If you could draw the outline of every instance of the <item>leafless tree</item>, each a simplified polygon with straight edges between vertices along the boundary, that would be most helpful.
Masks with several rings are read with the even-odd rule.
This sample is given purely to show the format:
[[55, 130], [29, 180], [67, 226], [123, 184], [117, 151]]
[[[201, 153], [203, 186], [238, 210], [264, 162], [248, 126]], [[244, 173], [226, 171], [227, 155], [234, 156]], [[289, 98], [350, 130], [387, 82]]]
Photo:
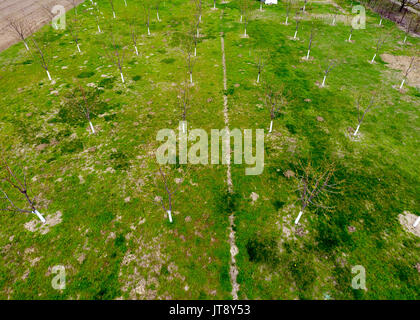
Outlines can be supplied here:
[[306, 5], [308, 0], [304, 0], [304, 5], [302, 9], [302, 10], [304, 13], [306, 9]]
[[195, 9], [198, 21], [201, 23], [202, 19], [202, 0], [193, 0], [193, 1], [195, 5]]
[[129, 20], [130, 34], [133, 45], [137, 56], [139, 55], [137, 44], [138, 36], [138, 32], [137, 21], [136, 17], [133, 17], [128, 19]]
[[325, 70], [324, 71], [324, 77], [322, 82], [321, 87], [324, 87], [325, 86], [325, 82], [328, 75], [335, 66], [336, 66], [337, 62], [334, 60], [330, 60], [329, 64]]
[[73, 90], [75, 91], [70, 92], [69, 97], [66, 102], [70, 108], [74, 109], [78, 114], [86, 120], [89, 124], [92, 134], [95, 134], [95, 130], [93, 125], [91, 121], [92, 106], [95, 102], [94, 99], [94, 95], [88, 95], [80, 84], [78, 86], [78, 90]]
[[403, 79], [399, 88], [400, 90], [402, 89], [405, 82], [407, 78], [409, 73], [410, 73], [413, 68], [415, 59], [415, 56], [413, 56], [410, 61], [409, 67], [407, 69], [404, 75]]
[[161, 0], [155, 0], [155, 7], [156, 9], [157, 21], [161, 22], [160, 21], [159, 10], [161, 2]]
[[33, 31], [33, 22], [29, 20], [29, 21], [22, 17], [18, 17], [20, 18], [7, 18], [7, 26], [8, 30], [14, 34], [17, 39], [23, 41], [24, 44], [27, 51], [30, 51], [27, 41], [26, 42], [28, 36], [32, 35]]
[[39, 45], [37, 41], [33, 38], [32, 37], [32, 41], [33, 43], [35, 48], [35, 52], [33, 54], [34, 58], [40, 63], [41, 67], [45, 70], [50, 81], [52, 81], [52, 79], [49, 70], [49, 63], [48, 58], [45, 53], [45, 49], [40, 46]]
[[257, 62], [256, 62], [258, 74], [257, 75], [257, 81], [255, 82], [259, 83], [260, 82], [260, 78], [262, 71], [264, 67], [265, 53], [266, 52], [262, 50], [258, 50], [260, 51], [257, 51]]
[[357, 100], [358, 118], [358, 124], [356, 129], [353, 135], [356, 136], [364, 119], [366, 114], [374, 107], [375, 97], [375, 93], [373, 93], [370, 100], [369, 104], [366, 109], [362, 112], [360, 106], [360, 96]]
[[142, 3], [144, 15], [145, 23], [146, 23], [148, 36], [152, 35], [151, 34], [150, 29], [150, 21], [151, 9], [152, 5], [150, 1], [148, 0], [144, 0]]
[[352, 38], [353, 30], [354, 30], [352, 25], [351, 24], [349, 37], [347, 41], [349, 42], [353, 41], [350, 39]]
[[332, 207], [325, 206], [322, 202], [328, 198], [330, 193], [337, 193], [338, 186], [340, 185], [331, 183], [335, 170], [334, 164], [328, 164], [324, 170], [320, 171], [313, 168], [311, 163], [308, 163], [305, 167], [300, 163], [302, 174], [297, 177], [299, 180], [298, 190], [299, 190], [301, 206], [298, 216], [294, 221], [295, 225], [299, 224], [300, 219], [304, 213], [306, 208], [313, 206], [325, 209], [332, 209]]
[[116, 19], [116, 15], [114, 5], [114, 0], [108, 0], [111, 7], [111, 9], [113, 13], [113, 18]]
[[296, 11], [295, 18], [296, 25], [295, 30], [294, 36], [293, 39], [296, 39], [298, 32], [298, 30], [300, 22], [299, 11]]
[[3, 184], [8, 185], [11, 190], [16, 190], [22, 197], [24, 201], [29, 209], [22, 208], [16, 204], [6, 192], [0, 187], [0, 195], [1, 199], [5, 200], [7, 205], [5, 208], [0, 208], [1, 211], [6, 211], [26, 213], [32, 213], [36, 214], [43, 224], [46, 221], [42, 215], [38, 211], [36, 207], [35, 198], [30, 197], [29, 194], [27, 180], [25, 170], [21, 168], [23, 179], [18, 177], [15, 171], [12, 170], [5, 158], [3, 149], [0, 155], [0, 174], [1, 172], [0, 180]]
[[183, 133], [185, 133], [186, 127], [185, 129], [185, 124], [187, 116], [188, 111], [190, 108], [190, 104], [191, 100], [190, 95], [190, 86], [187, 80], [186, 80], [180, 84], [179, 89], [178, 97], [181, 111], [181, 116], [182, 122], [183, 120], [182, 127]]
[[194, 54], [195, 50], [195, 39], [196, 35], [194, 34], [194, 30], [183, 35], [183, 37], [181, 45], [181, 49], [183, 52], [185, 56], [187, 68], [187, 71], [189, 75], [191, 85], [192, 83], [193, 85], [193, 78], [192, 76], [193, 68], [195, 64]]
[[[169, 221], [171, 223], [173, 223], [172, 213], [174, 196], [178, 189], [180, 185], [180, 183], [177, 187], [173, 188], [170, 186], [169, 179], [160, 166], [159, 167], [159, 174], [161, 178], [163, 185], [165, 194], [167, 199], [165, 201], [163, 196], [159, 196], [157, 197], [160, 202], [163, 209], [168, 215]], [[166, 206], [165, 202], [167, 202]]]
[[376, 57], [379, 52], [379, 51], [381, 47], [384, 43], [386, 38], [385, 37], [385, 36], [381, 34], [378, 39], [377, 41], [376, 50], [374, 55], [371, 61], [371, 63], [374, 63]]
[[77, 14], [76, 13], [72, 19], [71, 18], [71, 23], [67, 25], [69, 31], [76, 45], [78, 52], [81, 53], [80, 45], [79, 44], [79, 39], [80, 21]]
[[287, 0], [286, 5], [286, 16], [285, 25], [288, 25], [288, 21], [290, 13], [292, 6], [292, 2], [291, 0]]
[[405, 44], [407, 40], [410, 30], [412, 24], [415, 18], [415, 16], [414, 16], [409, 20], [411, 21], [407, 24], [405, 32], [405, 36], [403, 42], [403, 44]]
[[92, 12], [93, 16], [94, 15], [97, 26], [98, 32], [100, 33], [102, 32], [100, 26], [100, 18], [102, 14], [99, 8], [99, 7], [98, 3], [95, 3]]
[[313, 40], [314, 32], [314, 27], [312, 27], [311, 30], [309, 41], [307, 54], [306, 56], [306, 60], [309, 60], [310, 53]]
[[270, 111], [270, 122], [269, 133], [271, 133], [273, 128], [273, 122], [277, 115], [280, 109], [285, 106], [287, 102], [283, 94], [283, 87], [276, 89], [274, 80], [270, 79], [271, 80], [265, 81], [265, 86], [264, 101], [266, 106]]
[[116, 37], [111, 26], [110, 33], [110, 38], [111, 42], [110, 46], [105, 46], [104, 51], [104, 52], [106, 56], [119, 70], [122, 82], [122, 83], [126, 83], [123, 75], [123, 67], [124, 57], [125, 51], [124, 53], [124, 48], [120, 47], [116, 40]]

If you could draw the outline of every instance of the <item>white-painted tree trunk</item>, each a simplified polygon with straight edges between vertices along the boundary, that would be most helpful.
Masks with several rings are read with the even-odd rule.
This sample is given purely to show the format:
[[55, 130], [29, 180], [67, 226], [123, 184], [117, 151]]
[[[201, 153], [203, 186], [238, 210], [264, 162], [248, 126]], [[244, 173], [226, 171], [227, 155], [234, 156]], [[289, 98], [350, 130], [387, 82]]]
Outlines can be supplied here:
[[44, 223], [46, 222], [46, 221], [44, 217], [43, 217], [41, 213], [40, 213], [36, 210], [32, 212], [35, 214], [36, 214], [43, 224]]
[[186, 129], [185, 126], [185, 121], [182, 122], [182, 129], [184, 134], [186, 130], [184, 129]]
[[358, 124], [358, 125], [355, 132], [354, 131], [354, 136], [356, 136], [359, 130], [361, 124]]
[[120, 73], [121, 77], [122, 83], [125, 83], [124, 77], [122, 72]]
[[286, 17], [285, 25], [288, 25], [288, 17]]
[[202, 17], [200, 13], [199, 19], [200, 23], [202, 21]]
[[98, 29], [98, 32], [101, 33], [101, 30], [99, 24], [97, 25]]
[[114, 10], [113, 13], [113, 18], [116, 19], [116, 15]]
[[336, 18], [334, 16], [333, 20], [332, 25], [335, 26]]
[[244, 33], [244, 37], [247, 37], [247, 32], [245, 27]]
[[127, 4], [126, 0], [124, 0], [125, 5], [127, 8]]
[[376, 57], [376, 53], [375, 53], [371, 61], [371, 63], [373, 63]]
[[405, 79], [402, 80], [399, 90], [400, 89], [402, 89], [405, 82]]
[[296, 39], [296, 38], [298, 31], [296, 31], [295, 30], [294, 39]]
[[262, 3], [260, 3], [260, 11], [262, 12], [263, 11], [262, 7]]
[[77, 48], [79, 53], [81, 53], [80, 47], [78, 43], [77, 45]]
[[351, 33], [348, 39], [349, 43], [351, 40], [352, 34]]
[[46, 70], [47, 74], [48, 77], [51, 82], [52, 80], [51, 76], [48, 70]]
[[26, 42], [27, 41], [24, 41], [24, 45], [25, 45], [27, 51], [29, 51], [29, 48]]
[[149, 26], [148, 28], [148, 35], [150, 36], [151, 35]]
[[91, 121], [89, 121], [90, 129], [91, 127], [92, 134], [95, 134], [95, 130], [93, 125]]
[[382, 21], [383, 19], [381, 17], [379, 24], [380, 27], [382, 25]]
[[306, 59], [309, 60], [310, 52], [310, 50], [308, 50], [307, 54]]
[[299, 221], [301, 218], [303, 214], [303, 211], [300, 211], [297, 218], [296, 218], [294, 222], [296, 226], [299, 222]]
[[324, 76], [323, 81], [321, 85], [321, 87], [324, 87], [325, 86], [326, 76]]
[[193, 81], [192, 74], [190, 71], [190, 82], [192, 85]]
[[157, 13], [157, 20], [160, 21], [161, 21], [159, 15], [158, 11]]
[[420, 217], [418, 217], [415, 222], [414, 221], [413, 227], [417, 227], [418, 224], [419, 226], [420, 221]]
[[407, 36], [406, 35], [403, 42], [405, 45], [407, 38]]
[[194, 49], [194, 56], [196, 56], [196, 46]]
[[260, 77], [260, 73], [258, 73], [257, 79], [257, 83], [259, 83]]
[[135, 50], [137, 57], [139, 55], [137, 46], [135, 44], [134, 48], [135, 46]]
[[273, 124], [273, 120], [271, 120], [270, 124], [269, 133], [273, 132], [272, 131]]
[[305, 12], [306, 4], [304, 4], [303, 8], [303, 12]]
[[199, 29], [197, 27], [197, 32], [196, 35], [198, 39], [199, 36]]
[[171, 211], [169, 210], [167, 210], [168, 216], [170, 223], [172, 223], [173, 222], [172, 217]]

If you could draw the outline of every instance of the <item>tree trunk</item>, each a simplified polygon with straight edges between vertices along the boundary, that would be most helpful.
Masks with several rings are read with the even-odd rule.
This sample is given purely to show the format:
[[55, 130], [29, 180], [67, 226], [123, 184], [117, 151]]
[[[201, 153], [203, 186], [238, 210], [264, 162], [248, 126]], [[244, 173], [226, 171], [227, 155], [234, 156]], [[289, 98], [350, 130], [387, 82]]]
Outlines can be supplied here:
[[41, 221], [43, 223], [47, 222], [46, 221], [44, 217], [36, 210], [34, 210], [33, 213], [36, 214]]
[[301, 218], [303, 214], [303, 211], [300, 211], [298, 217], [296, 218], [294, 223], [295, 223], [296, 226], [299, 222], [299, 221]]

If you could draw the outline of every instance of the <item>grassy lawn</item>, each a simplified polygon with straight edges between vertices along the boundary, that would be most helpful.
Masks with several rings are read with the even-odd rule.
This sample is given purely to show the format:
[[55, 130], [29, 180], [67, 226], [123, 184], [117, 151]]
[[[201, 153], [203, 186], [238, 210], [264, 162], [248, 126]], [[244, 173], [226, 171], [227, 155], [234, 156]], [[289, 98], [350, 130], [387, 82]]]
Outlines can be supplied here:
[[[404, 230], [397, 217], [406, 211], [420, 215], [419, 126], [420, 89], [407, 83], [403, 92], [397, 90], [403, 75], [401, 71], [390, 69], [379, 55], [386, 53], [395, 56], [419, 56], [420, 40], [411, 36], [403, 47], [404, 32], [388, 21], [379, 29], [377, 15], [367, 11], [366, 29], [353, 30], [353, 43], [346, 42], [351, 27], [340, 20], [331, 27], [331, 16], [322, 20], [321, 15], [334, 14], [338, 10], [329, 3], [311, 3], [299, 26], [298, 40], [291, 40], [295, 31], [294, 9], [290, 12], [289, 25], [284, 25], [286, 13], [284, 2], [259, 10], [259, 3], [252, 0], [247, 31], [249, 38], [244, 38], [238, 1], [217, 4], [218, 10], [210, 10], [214, 2], [207, 1], [204, 6], [193, 76], [191, 107], [187, 116], [188, 129], [201, 128], [207, 131], [224, 128], [223, 95], [228, 97], [230, 128], [265, 129], [265, 166], [262, 175], [245, 176], [245, 165], [232, 164], [233, 195], [227, 193], [226, 165], [169, 165], [163, 167], [172, 188], [178, 188], [174, 197], [172, 225], [156, 197], [165, 195], [154, 153], [161, 143], [155, 138], [161, 128], [177, 128], [182, 115], [178, 99], [180, 82], [189, 80], [181, 42], [193, 14], [193, 3], [179, 0], [161, 2], [159, 23], [152, 9], [149, 37], [143, 17], [141, 2], [128, 0], [128, 9], [122, 1], [115, 1], [116, 20], [107, 1], [100, 1], [102, 34], [98, 32], [89, 0], [77, 7], [80, 21], [80, 54], [68, 30], [59, 31], [47, 25], [33, 36], [48, 58], [53, 82], [21, 42], [0, 53], [0, 143], [11, 166], [18, 171], [24, 167], [39, 209], [53, 223], [43, 228], [34, 215], [0, 211], [0, 299], [232, 299], [230, 275], [229, 214], [235, 214], [239, 299], [420, 299], [420, 276], [416, 267], [420, 262], [419, 238]], [[333, 209], [307, 208], [298, 227], [293, 224], [300, 209], [297, 177], [300, 163], [310, 163], [319, 171], [332, 161], [336, 165], [335, 181], [341, 182], [340, 192], [329, 197], [328, 203]], [[93, 135], [86, 120], [76, 117], [67, 102], [80, 85], [95, 98], [92, 113], [92, 122], [97, 132]], [[264, 83], [267, 79], [283, 87], [287, 103], [275, 116], [272, 134], [268, 132], [270, 113], [264, 103]], [[122, 83], [118, 68], [106, 57], [111, 26], [119, 47], [124, 49], [123, 73], [126, 81]], [[356, 98], [360, 97], [365, 108], [374, 90], [378, 105], [367, 114], [356, 139], [348, 130], [357, 126]], [[52, 267], [63, 264], [66, 270], [66, 290], [56, 290], [51, 287]], [[365, 267], [367, 290], [352, 290], [352, 267], [358, 265]], [[137, 57], [130, 39], [129, 17], [138, 17], [139, 36]], [[224, 34], [228, 90], [224, 92], [220, 32]], [[323, 88], [319, 87], [331, 58], [337, 61]], [[370, 64], [380, 35], [387, 35], [374, 64]], [[310, 60], [304, 60], [312, 27], [315, 31]], [[263, 56], [264, 64], [260, 83], [256, 83], [258, 56]], [[335, 1], [352, 17], [350, 1]], [[5, 184], [1, 187], [19, 200], [19, 195]], [[72, 10], [66, 14], [69, 24], [76, 11]], [[287, 170], [296, 177], [285, 177]]]

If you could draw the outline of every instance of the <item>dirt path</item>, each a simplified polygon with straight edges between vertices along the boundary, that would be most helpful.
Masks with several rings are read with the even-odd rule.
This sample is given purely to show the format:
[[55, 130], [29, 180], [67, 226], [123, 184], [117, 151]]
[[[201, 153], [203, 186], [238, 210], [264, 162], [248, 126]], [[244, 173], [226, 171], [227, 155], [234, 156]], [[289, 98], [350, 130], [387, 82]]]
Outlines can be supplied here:
[[[233, 300], [237, 300], [238, 298], [239, 285], [237, 281], [238, 270], [235, 257], [238, 253], [238, 249], [236, 245], [236, 240], [234, 228], [235, 224], [235, 217], [233, 213], [229, 217], [230, 224], [229, 229], [229, 239], [231, 259], [230, 268], [230, 274], [232, 289], [232, 293]], [[225, 140], [227, 153], [226, 155], [227, 171], [227, 179], [228, 191], [231, 195], [233, 192], [233, 186], [231, 174], [231, 158], [230, 141], [230, 137], [228, 134]], [[226, 65], [224, 45], [224, 35], [222, 31], [221, 36], [221, 48], [222, 54], [223, 76], [223, 81], [224, 91], [227, 92], [227, 86]], [[229, 131], [228, 99], [226, 93], [223, 95], [224, 101], [224, 111], [223, 109], [225, 126]]]
[[[67, 0], [0, 0], [0, 52], [8, 48], [12, 45], [20, 41], [7, 27], [8, 23], [7, 18], [18, 19], [24, 19], [24, 21], [30, 24], [34, 31], [36, 31], [46, 24], [51, 20], [49, 15], [41, 5], [51, 8], [56, 5], [63, 5], [67, 11], [73, 7], [72, 2]], [[85, 1], [83, 0], [76, 0], [76, 5]]]

